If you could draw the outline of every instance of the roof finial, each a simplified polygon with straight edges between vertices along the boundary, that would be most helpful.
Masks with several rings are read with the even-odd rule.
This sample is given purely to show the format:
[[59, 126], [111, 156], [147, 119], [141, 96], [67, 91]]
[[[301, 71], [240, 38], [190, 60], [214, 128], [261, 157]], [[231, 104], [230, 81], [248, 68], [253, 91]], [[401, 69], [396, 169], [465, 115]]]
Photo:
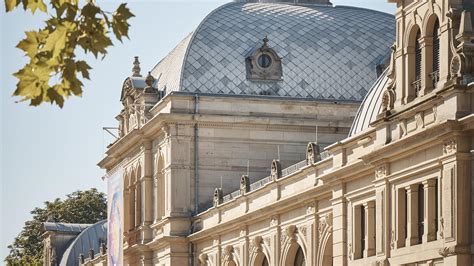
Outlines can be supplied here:
[[139, 58], [138, 56], [133, 57], [135, 58], [133, 64], [132, 72], [132, 76], [139, 77], [141, 77], [140, 71], [141, 71], [140, 65]]
[[145, 80], [146, 83], [148, 87], [152, 87], [155, 80], [155, 79], [151, 74], [151, 72], [148, 72], [148, 74]]
[[262, 47], [268, 47], [268, 41], [269, 43], [268, 35], [265, 35], [264, 40], [263, 38], [263, 42], [264, 42]]

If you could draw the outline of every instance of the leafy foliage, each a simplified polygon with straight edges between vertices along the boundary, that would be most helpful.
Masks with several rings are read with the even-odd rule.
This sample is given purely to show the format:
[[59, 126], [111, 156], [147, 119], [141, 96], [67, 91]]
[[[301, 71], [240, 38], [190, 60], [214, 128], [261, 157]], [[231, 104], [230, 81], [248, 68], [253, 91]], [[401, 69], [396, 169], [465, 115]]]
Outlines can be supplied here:
[[11, 11], [20, 5], [34, 14], [38, 10], [51, 16], [45, 22], [45, 26], [38, 30], [25, 32], [26, 36], [16, 47], [24, 51], [29, 60], [27, 64], [13, 75], [19, 80], [13, 95], [21, 97], [21, 101], [30, 101], [30, 105], [37, 106], [44, 102], [51, 102], [63, 107], [65, 99], [71, 95], [82, 96], [83, 82], [78, 78], [79, 74], [85, 79], [90, 79], [89, 72], [91, 68], [87, 62], [76, 59], [76, 51], [79, 47], [83, 49], [85, 53], [92, 53], [96, 58], [100, 56], [105, 57], [108, 47], [113, 45], [109, 36], [111, 30], [117, 40], [122, 41], [123, 37], [128, 37], [129, 19], [134, 16], [123, 2], [114, 13], [105, 12], [91, 0], [79, 8], [79, 0], [50, 0], [49, 8], [55, 12], [48, 12], [48, 7], [43, 0], [5, 0], [6, 12]]
[[58, 198], [51, 202], [46, 200], [45, 206], [41, 208], [37, 207], [30, 212], [33, 214], [33, 220], [26, 221], [22, 230], [15, 239], [13, 244], [9, 245], [10, 253], [5, 260], [8, 265], [42, 265], [42, 259], [43, 244], [42, 239], [42, 223], [48, 221], [52, 222], [71, 223], [79, 223], [92, 224], [107, 218], [106, 210], [107, 206], [105, 193], [98, 192], [95, 188], [85, 191], [77, 191], [67, 195], [66, 199], [62, 200]]

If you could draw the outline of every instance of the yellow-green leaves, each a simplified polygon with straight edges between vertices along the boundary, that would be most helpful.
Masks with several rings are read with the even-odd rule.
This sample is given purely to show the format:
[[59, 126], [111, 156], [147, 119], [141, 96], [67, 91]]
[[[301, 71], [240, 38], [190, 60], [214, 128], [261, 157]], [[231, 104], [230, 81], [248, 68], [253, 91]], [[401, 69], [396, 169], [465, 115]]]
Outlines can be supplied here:
[[47, 52], [51, 52], [52, 54], [52, 58], [55, 58], [61, 54], [63, 50], [66, 46], [66, 36], [68, 32], [68, 29], [64, 26], [60, 24], [58, 25], [57, 25], [55, 29], [51, 31], [51, 34], [47, 37], [45, 42], [44, 45], [41, 50]]
[[115, 35], [117, 39], [121, 41], [123, 36], [127, 37], [128, 39], [128, 30], [130, 25], [128, 23], [128, 19], [134, 16], [126, 6], [126, 4], [121, 4], [117, 10], [113, 15], [112, 20], [112, 28]]
[[21, 0], [5, 0], [5, 5], [7, 13], [8, 12], [12, 10], [21, 3]]
[[[112, 21], [108, 18], [107, 13], [90, 1], [80, 8], [78, 0], [50, 0], [50, 7], [56, 12], [51, 12], [50, 17], [45, 21], [46, 25], [36, 31], [25, 31], [26, 37], [18, 43], [17, 48], [21, 49], [30, 60], [24, 67], [13, 75], [19, 79], [13, 95], [21, 97], [21, 101], [30, 101], [30, 105], [36, 106], [44, 102], [50, 102], [62, 107], [66, 98], [72, 95], [82, 96], [83, 82], [79, 79], [90, 79], [89, 71], [91, 68], [86, 61], [76, 59], [76, 49], [81, 48], [87, 53], [92, 53], [96, 57], [106, 55], [108, 46], [113, 45], [109, 36], [111, 29], [116, 38], [121, 41], [123, 36], [128, 37], [129, 19], [134, 16], [125, 4], [121, 4], [112, 15]], [[24, 9], [34, 13], [37, 9], [45, 13], [47, 9], [43, 0], [4, 0], [7, 12], [22, 4]]]
[[27, 37], [21, 41], [20, 41], [16, 47], [22, 50], [31, 58], [32, 58], [37, 54], [39, 42], [38, 37], [38, 33], [35, 31], [27, 31], [29, 32], [25, 32], [25, 33]]
[[16, 7], [21, 3], [23, 4], [23, 7], [25, 10], [29, 9], [33, 14], [38, 9], [43, 12], [47, 12], [47, 7], [43, 0], [5, 0], [5, 5], [7, 13], [8, 12], [12, 10]]

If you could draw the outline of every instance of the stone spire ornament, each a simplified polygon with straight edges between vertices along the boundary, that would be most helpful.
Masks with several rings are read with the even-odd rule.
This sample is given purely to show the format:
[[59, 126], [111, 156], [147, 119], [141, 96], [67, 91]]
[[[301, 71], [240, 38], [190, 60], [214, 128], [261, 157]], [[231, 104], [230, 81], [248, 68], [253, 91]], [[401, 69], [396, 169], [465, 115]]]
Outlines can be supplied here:
[[263, 40], [263, 43], [262, 48], [267, 48], [268, 46], [269, 38], [268, 40], [268, 35], [266, 35]]
[[134, 59], [132, 71], [132, 76], [137, 77], [141, 77], [140, 71], [141, 71], [140, 65], [139, 58], [138, 56], [135, 56]]
[[155, 79], [151, 74], [151, 72], [148, 72], [148, 74], [145, 80], [146, 83], [148, 87], [152, 87], [155, 80]]

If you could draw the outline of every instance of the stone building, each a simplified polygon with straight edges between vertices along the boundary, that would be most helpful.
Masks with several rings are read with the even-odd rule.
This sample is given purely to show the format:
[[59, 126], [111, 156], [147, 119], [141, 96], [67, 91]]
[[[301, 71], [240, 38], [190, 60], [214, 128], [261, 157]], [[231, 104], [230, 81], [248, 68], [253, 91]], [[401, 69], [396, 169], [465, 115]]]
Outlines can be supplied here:
[[[118, 172], [123, 189], [123, 260], [126, 265], [464, 265], [472, 265], [473, 248], [473, 206], [474, 54], [474, 5], [471, 0], [388, 0], [398, 6], [395, 17], [366, 9], [332, 6], [327, 0], [313, 1], [261, 1], [269, 3], [229, 3], [215, 10], [166, 57], [145, 75], [141, 75], [139, 62], [136, 58], [132, 76], [125, 80], [121, 97], [124, 108], [118, 116], [120, 137], [110, 145], [105, 157], [99, 164], [111, 177]], [[104, 256], [84, 263], [104, 263]]]
[[[59, 223], [45, 222], [43, 225], [43, 265], [48, 266], [63, 266], [78, 265], [83, 263], [87, 260], [90, 261], [99, 258], [104, 258], [106, 253], [107, 225], [107, 221], [103, 220], [95, 224], [81, 224]], [[105, 261], [104, 265], [108, 265]]]

